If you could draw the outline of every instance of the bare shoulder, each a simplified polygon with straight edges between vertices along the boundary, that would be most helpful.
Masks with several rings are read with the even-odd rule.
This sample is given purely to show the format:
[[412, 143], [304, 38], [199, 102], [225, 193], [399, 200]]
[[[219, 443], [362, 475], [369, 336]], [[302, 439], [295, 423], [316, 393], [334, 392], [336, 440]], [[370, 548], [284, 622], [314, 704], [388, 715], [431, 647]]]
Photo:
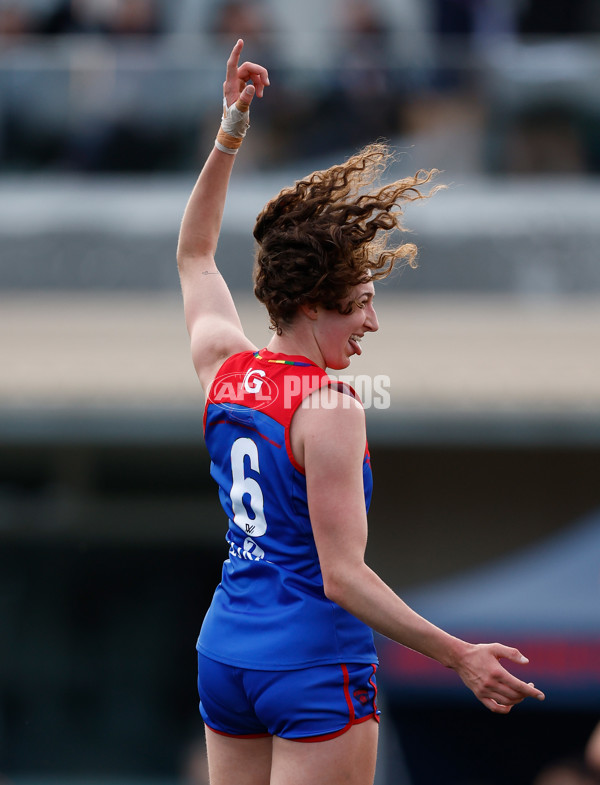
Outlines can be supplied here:
[[294, 420], [306, 422], [309, 427], [316, 428], [325, 426], [334, 427], [344, 424], [348, 426], [364, 424], [365, 418], [363, 406], [356, 398], [335, 388], [325, 386], [313, 392], [304, 400], [294, 416]]
[[366, 437], [365, 412], [360, 402], [353, 397], [334, 388], [324, 387], [314, 392], [305, 399], [293, 416], [291, 428], [291, 443], [294, 456], [301, 466], [306, 466], [306, 459], [310, 454], [313, 465], [315, 456], [319, 457], [319, 463], [327, 461], [335, 456], [335, 460], [339, 461], [341, 456], [363, 456]]

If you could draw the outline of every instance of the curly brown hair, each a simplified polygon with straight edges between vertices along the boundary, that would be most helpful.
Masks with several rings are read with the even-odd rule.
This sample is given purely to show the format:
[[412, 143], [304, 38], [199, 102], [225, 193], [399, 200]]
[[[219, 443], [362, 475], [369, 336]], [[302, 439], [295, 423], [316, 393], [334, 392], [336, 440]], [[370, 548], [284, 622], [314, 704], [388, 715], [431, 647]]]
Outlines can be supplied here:
[[253, 234], [258, 243], [254, 269], [255, 296], [267, 307], [273, 329], [282, 334], [282, 325], [290, 324], [300, 304], [318, 305], [345, 313], [351, 312], [353, 304], [341, 306], [350, 289], [365, 280], [375, 280], [387, 277], [399, 262], [416, 268], [417, 247], [412, 243], [403, 243], [392, 248], [386, 247], [390, 230], [408, 231], [401, 223], [402, 203], [427, 198], [442, 186], [436, 186], [424, 195], [420, 189], [431, 182], [438, 170], [420, 170], [413, 176], [363, 192], [378, 180], [396, 156], [385, 143], [375, 143], [365, 147], [342, 164], [314, 173], [283, 190], [267, 204], [257, 218]]

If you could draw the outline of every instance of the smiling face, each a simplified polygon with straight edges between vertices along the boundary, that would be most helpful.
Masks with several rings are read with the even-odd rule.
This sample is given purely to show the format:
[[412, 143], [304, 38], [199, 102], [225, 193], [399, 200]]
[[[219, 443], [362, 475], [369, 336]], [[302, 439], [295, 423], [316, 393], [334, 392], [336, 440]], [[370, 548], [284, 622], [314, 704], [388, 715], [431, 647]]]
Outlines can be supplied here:
[[345, 311], [345, 306], [352, 304], [352, 310], [347, 315], [336, 310], [328, 310], [321, 307], [317, 309], [318, 316], [314, 324], [314, 335], [326, 367], [336, 371], [348, 367], [351, 357], [362, 353], [360, 342], [366, 333], [378, 331], [379, 326], [373, 302], [374, 296], [374, 282], [367, 281], [352, 288], [341, 304], [341, 310]]

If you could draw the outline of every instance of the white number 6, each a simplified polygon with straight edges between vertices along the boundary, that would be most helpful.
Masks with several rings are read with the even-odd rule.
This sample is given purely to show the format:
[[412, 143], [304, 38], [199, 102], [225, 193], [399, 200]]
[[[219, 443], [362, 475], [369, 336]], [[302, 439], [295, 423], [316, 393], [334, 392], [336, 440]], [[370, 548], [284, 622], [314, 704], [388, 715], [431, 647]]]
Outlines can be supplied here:
[[[259, 483], [251, 477], [244, 476], [244, 460], [247, 455], [250, 460], [250, 468], [259, 474], [258, 448], [251, 438], [237, 438], [231, 447], [232, 485], [230, 495], [233, 511], [233, 520], [245, 533], [254, 537], [259, 537], [265, 534], [267, 526], [264, 514], [264, 498]], [[247, 507], [243, 500], [245, 495], [250, 497], [247, 504], [255, 517], [249, 518]]]

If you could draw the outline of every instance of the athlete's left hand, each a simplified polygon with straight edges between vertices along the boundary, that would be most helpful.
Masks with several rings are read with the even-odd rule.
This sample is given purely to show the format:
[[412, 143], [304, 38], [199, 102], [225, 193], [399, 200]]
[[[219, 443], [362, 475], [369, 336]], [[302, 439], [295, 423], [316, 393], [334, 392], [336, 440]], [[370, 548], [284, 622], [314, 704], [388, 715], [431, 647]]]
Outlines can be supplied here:
[[514, 676], [502, 666], [499, 659], [504, 658], [521, 665], [529, 663], [527, 659], [516, 649], [496, 643], [491, 644], [470, 644], [464, 650], [458, 664], [453, 667], [466, 685], [487, 708], [496, 713], [508, 714], [512, 707], [528, 697], [544, 700], [545, 695], [531, 683], [525, 683]]

